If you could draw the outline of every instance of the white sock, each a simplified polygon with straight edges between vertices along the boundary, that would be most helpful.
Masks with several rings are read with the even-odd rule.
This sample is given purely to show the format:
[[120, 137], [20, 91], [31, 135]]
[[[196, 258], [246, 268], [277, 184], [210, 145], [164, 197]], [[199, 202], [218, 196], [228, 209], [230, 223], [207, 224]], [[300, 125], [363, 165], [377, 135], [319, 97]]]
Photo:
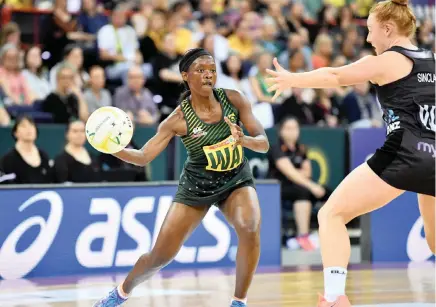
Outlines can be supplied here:
[[247, 304], [247, 298], [243, 299], [238, 298], [234, 297], [233, 297], [231, 301], [231, 303], [234, 301], [239, 301], [245, 303], [243, 304]]
[[332, 302], [336, 301], [338, 297], [345, 294], [346, 279], [347, 275], [347, 269], [340, 267], [329, 267], [324, 269], [324, 286], [325, 290], [324, 297], [328, 302]]
[[119, 286], [118, 284], [117, 291], [119, 296], [124, 299], [128, 299], [128, 294], [125, 293], [122, 289], [122, 284], [120, 284]]

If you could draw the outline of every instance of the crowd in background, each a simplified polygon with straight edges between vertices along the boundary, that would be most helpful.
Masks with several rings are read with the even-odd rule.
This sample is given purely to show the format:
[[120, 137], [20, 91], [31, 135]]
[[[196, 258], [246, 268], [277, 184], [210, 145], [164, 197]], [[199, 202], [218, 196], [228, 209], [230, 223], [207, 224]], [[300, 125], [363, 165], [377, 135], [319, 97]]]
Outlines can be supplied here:
[[[373, 52], [366, 42], [365, 20], [373, 1], [316, 0], [298, 1], [278, 0], [180, 1], [172, 3], [165, 1], [143, 0], [139, 3], [130, 1], [118, 3], [97, 2], [93, 0], [84, 0], [80, 3], [70, 0], [54, 0], [52, 13], [44, 17], [41, 26], [41, 46], [21, 46], [20, 41], [20, 26], [12, 21], [2, 27], [0, 41], [0, 99], [1, 103], [0, 124], [7, 125], [10, 119], [24, 112], [33, 112], [36, 122], [68, 123], [72, 118], [84, 121], [96, 108], [111, 104], [126, 110], [135, 122], [141, 125], [155, 125], [171, 113], [177, 105], [182, 86], [177, 64], [185, 50], [201, 45], [216, 57], [218, 75], [217, 87], [237, 89], [243, 92], [252, 104], [255, 115], [267, 129], [289, 115], [296, 117], [302, 125], [314, 125], [332, 127], [347, 125], [362, 127], [382, 126], [381, 111], [368, 83], [352, 87], [317, 90], [292, 89], [283, 95], [274, 103], [265, 83], [265, 69], [271, 67], [273, 57], [277, 57], [283, 66], [294, 72], [305, 71], [327, 66], [341, 66]], [[434, 26], [431, 18], [419, 21], [416, 43], [421, 47], [434, 48]], [[69, 7], [79, 7], [78, 13], [71, 13]], [[103, 10], [109, 5], [112, 11]]]
[[[89, 154], [84, 146], [86, 141], [84, 123], [92, 112], [102, 106], [115, 106], [125, 110], [137, 125], [156, 126], [177, 107], [179, 97], [183, 89], [178, 64], [184, 52], [193, 47], [203, 47], [215, 56], [218, 77], [216, 87], [240, 90], [252, 104], [254, 114], [266, 129], [280, 123], [278, 132], [281, 143], [269, 153], [270, 175], [286, 185], [286, 193], [282, 195], [282, 201], [294, 203], [297, 219], [298, 245], [309, 251], [317, 245], [308, 238], [312, 202], [327, 198], [329, 191], [313, 181], [304, 145], [299, 143], [299, 125], [331, 128], [343, 126], [351, 128], [383, 127], [382, 113], [369, 83], [354, 86], [318, 90], [294, 88], [284, 93], [275, 102], [267, 89], [265, 69], [271, 68], [274, 56], [290, 72], [302, 72], [328, 66], [341, 66], [373, 53], [371, 46], [366, 43], [366, 19], [374, 0], [193, 0], [189, 1], [155, 0], [128, 1], [66, 0], [41, 1], [32, 2], [7, 0], [6, 4], [12, 6], [33, 6], [52, 9], [41, 21], [41, 45], [22, 44], [20, 25], [12, 21], [2, 26], [0, 33], [0, 126], [13, 125], [12, 134], [16, 141], [15, 147], [0, 160], [0, 182], [33, 183], [146, 180], [145, 172], [104, 155], [96, 159]], [[38, 123], [67, 124], [66, 143], [63, 151], [52, 162], [35, 144]], [[435, 50], [435, 30], [432, 18], [423, 18], [418, 21], [418, 28], [414, 41], [420, 47]], [[102, 172], [106, 167], [116, 173]]]

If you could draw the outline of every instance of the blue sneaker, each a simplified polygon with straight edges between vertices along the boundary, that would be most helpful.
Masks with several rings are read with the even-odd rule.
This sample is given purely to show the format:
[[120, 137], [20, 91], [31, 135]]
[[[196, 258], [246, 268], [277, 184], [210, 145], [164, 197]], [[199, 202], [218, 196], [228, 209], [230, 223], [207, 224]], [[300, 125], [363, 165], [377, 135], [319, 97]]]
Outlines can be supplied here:
[[231, 305], [229, 306], [232, 307], [245, 307], [248, 306], [244, 303], [240, 301], [234, 300], [233, 300]]
[[92, 306], [95, 307], [114, 307], [121, 306], [127, 299], [122, 298], [119, 294], [117, 288], [114, 288], [107, 296], [99, 301]]

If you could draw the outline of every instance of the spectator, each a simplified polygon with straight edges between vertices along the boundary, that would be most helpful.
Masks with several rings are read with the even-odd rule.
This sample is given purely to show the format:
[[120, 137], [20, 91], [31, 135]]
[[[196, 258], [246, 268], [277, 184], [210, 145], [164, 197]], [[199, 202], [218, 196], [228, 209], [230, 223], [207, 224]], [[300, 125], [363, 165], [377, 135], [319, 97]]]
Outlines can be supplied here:
[[112, 100], [110, 92], [104, 88], [105, 84], [105, 74], [104, 69], [99, 66], [93, 66], [90, 70], [90, 87], [84, 93], [84, 97], [87, 104], [89, 115], [96, 110], [101, 107], [108, 106], [112, 106]]
[[280, 122], [288, 116], [292, 116], [296, 118], [301, 125], [314, 125], [314, 116], [312, 112], [311, 104], [313, 100], [315, 94], [313, 89], [308, 89], [292, 88], [292, 95], [284, 100], [282, 104], [275, 114], [276, 122]]
[[315, 123], [319, 126], [324, 126], [332, 128], [338, 126], [339, 122], [339, 102], [335, 95], [334, 89], [316, 89], [317, 94], [317, 98], [315, 102], [312, 106], [312, 111], [314, 118]]
[[201, 25], [200, 31], [196, 33], [195, 40], [197, 43], [202, 44], [205, 39], [210, 36], [212, 40], [211, 44], [214, 45], [209, 48], [211, 53], [218, 62], [223, 62], [228, 58], [229, 52], [228, 40], [223, 36], [217, 32], [216, 21], [214, 14], [209, 16], [203, 16], [200, 20], [200, 27]]
[[18, 48], [12, 44], [7, 44], [1, 49], [0, 56], [1, 63], [0, 70], [0, 86], [2, 89], [5, 96], [3, 101], [6, 106], [13, 105], [30, 105], [35, 101], [35, 96], [32, 92], [20, 68], [20, 54]]
[[30, 89], [35, 95], [37, 100], [44, 100], [51, 91], [49, 83], [44, 72], [42, 64], [41, 51], [40, 47], [36, 46], [31, 46], [25, 54], [24, 60], [25, 70], [22, 72]]
[[96, 0], [83, 0], [82, 5], [82, 10], [78, 18], [78, 22], [82, 31], [96, 36], [99, 30], [109, 22], [107, 16], [99, 12], [97, 8]]
[[274, 56], [278, 56], [282, 52], [284, 48], [282, 43], [277, 40], [278, 35], [278, 31], [276, 23], [272, 17], [265, 17], [263, 21], [262, 34], [262, 38], [260, 42], [260, 46], [266, 51]]
[[73, 42], [86, 44], [88, 42], [94, 42], [96, 36], [80, 31], [76, 18], [67, 11], [67, 0], [55, 0], [54, 8], [52, 14], [49, 15], [45, 21], [43, 28], [46, 35], [43, 40], [44, 42], [45, 50], [50, 53], [50, 57], [48, 60], [48, 64], [49, 68], [53, 67], [54, 65], [62, 60], [62, 52], [67, 45]]
[[253, 56], [255, 49], [255, 43], [250, 35], [249, 30], [250, 32], [249, 25], [249, 20], [243, 19], [237, 24], [235, 33], [228, 37], [229, 44], [229, 48], [234, 52], [239, 54], [243, 60], [248, 60]]
[[143, 75], [139, 66], [132, 66], [128, 72], [128, 84], [118, 89], [114, 97], [114, 105], [127, 113], [132, 120], [139, 124], [146, 125], [152, 125], [156, 123], [159, 115], [151, 93], [148, 89], [144, 88], [145, 80], [144, 75]]
[[186, 21], [186, 17], [184, 17], [183, 11], [176, 10], [169, 13], [166, 26], [166, 33], [170, 33], [174, 35], [176, 48], [177, 53], [180, 55], [184, 54], [187, 50], [194, 47], [195, 43], [193, 33], [188, 29], [184, 27]]
[[315, 42], [314, 49], [314, 53], [312, 59], [313, 68], [316, 69], [329, 66], [333, 52], [333, 42], [331, 38], [327, 35], [325, 34], [320, 34], [317, 38]]
[[9, 44], [13, 44], [19, 48], [20, 48], [21, 38], [21, 32], [19, 27], [17, 23], [13, 22], [10, 22], [3, 26], [1, 30], [0, 35], [0, 50], [4, 45]]
[[423, 21], [421, 26], [418, 29], [417, 40], [419, 47], [427, 49], [431, 49], [434, 48], [435, 40], [434, 27], [432, 19], [428, 18]]
[[287, 202], [292, 203], [296, 226], [297, 226], [297, 241], [302, 249], [309, 251], [315, 248], [313, 242], [309, 240], [310, 224], [310, 220], [312, 209], [312, 202], [320, 200], [326, 201], [328, 195], [325, 188], [312, 180], [312, 173], [311, 164], [307, 156], [307, 151], [305, 146], [301, 144], [299, 139], [300, 131], [298, 121], [292, 117], [286, 117], [280, 124], [278, 129], [279, 137], [279, 143], [273, 146], [269, 152], [270, 172], [269, 177], [280, 180], [281, 186], [281, 192], [282, 206]]
[[154, 9], [152, 4], [150, 0], [141, 0], [139, 6], [139, 10], [132, 15], [130, 19], [131, 23], [135, 30], [137, 35], [137, 37], [141, 39], [145, 37], [146, 33], [148, 32], [149, 20], [151, 21], [150, 19], [153, 14]]
[[70, 44], [65, 47], [63, 54], [63, 61], [55, 65], [50, 71], [50, 82], [53, 91], [57, 88], [57, 73], [60, 67], [68, 65], [73, 71], [74, 73], [74, 86], [82, 89], [89, 80], [89, 76], [82, 68], [84, 56], [83, 55], [83, 51], [78, 45]]
[[57, 86], [56, 90], [47, 96], [42, 105], [43, 112], [44, 111], [52, 114], [54, 123], [66, 124], [74, 119], [81, 119], [82, 121], [86, 121], [88, 117], [88, 112], [86, 103], [80, 90], [74, 83], [75, 72], [68, 66], [60, 66], [57, 72]]
[[282, 10], [282, 7], [279, 2], [273, 1], [272, 1], [268, 3], [268, 10], [267, 12], [270, 17], [274, 20], [278, 30], [277, 37], [280, 42], [280, 43], [284, 43], [287, 39], [288, 33], [288, 28], [287, 23]]
[[66, 132], [66, 139], [67, 143], [62, 153], [56, 157], [54, 166], [55, 182], [61, 183], [68, 182], [96, 182], [100, 181], [100, 177], [98, 165], [98, 161], [92, 157], [84, 146], [86, 142], [85, 128], [85, 124], [78, 120], [76, 120], [69, 123]]
[[170, 11], [176, 16], [179, 21], [179, 23], [183, 28], [187, 29], [192, 32], [193, 31], [195, 31], [198, 26], [198, 23], [194, 20], [193, 15], [192, 7], [191, 3], [187, 0], [181, 0], [176, 2], [172, 5], [172, 6]]
[[178, 99], [182, 91], [182, 85], [183, 80], [180, 74], [178, 66], [180, 59], [176, 51], [175, 38], [173, 34], [167, 34], [165, 37], [162, 51], [152, 62], [153, 64], [154, 74], [154, 93], [160, 95], [162, 98], [162, 102], [160, 105], [160, 110], [164, 117], [172, 112], [178, 104]]
[[224, 88], [237, 90], [243, 93], [250, 103], [254, 105], [257, 101], [256, 97], [253, 92], [250, 82], [244, 74], [242, 67], [242, 61], [239, 55], [235, 54], [231, 54], [228, 58], [227, 61], [222, 63], [222, 74], [218, 75], [216, 86], [218, 88]]
[[38, 133], [36, 125], [32, 118], [24, 116], [17, 119], [12, 129], [12, 135], [16, 142], [15, 147], [8, 152], [0, 161], [0, 168], [6, 176], [5, 177], [10, 179], [10, 183], [21, 184], [29, 184], [52, 183], [52, 172], [49, 163], [49, 159], [47, 154], [36, 146], [35, 143]]
[[159, 10], [154, 10], [150, 18], [146, 33], [140, 40], [140, 50], [142, 55], [145, 62], [150, 62], [152, 58], [156, 56], [161, 48], [162, 48], [163, 40], [165, 34], [166, 12]]
[[347, 120], [348, 124], [350, 124], [351, 128], [357, 128], [382, 127], [382, 115], [381, 110], [375, 97], [369, 93], [370, 86], [368, 82], [367, 83], [356, 85], [352, 87], [354, 89], [346, 95], [342, 103], [344, 114]]
[[264, 53], [259, 54], [257, 58], [257, 63], [256, 72], [254, 76], [250, 77], [250, 81], [255, 95], [258, 102], [277, 103], [277, 101], [273, 102], [272, 98], [275, 93], [268, 92], [268, 86], [265, 79], [269, 76], [265, 70], [272, 67], [272, 62], [273, 58], [272, 55], [266, 52], [262, 52]]
[[101, 28], [98, 33], [98, 45], [100, 53], [100, 57], [102, 60], [112, 62], [106, 69], [107, 78], [110, 80], [123, 80], [125, 84], [127, 82], [126, 78], [129, 68], [134, 65], [140, 65], [145, 76], [151, 76], [151, 66], [138, 61], [137, 56], [139, 45], [135, 30], [130, 26], [126, 24], [127, 18], [127, 12], [119, 5], [112, 13], [111, 20], [111, 24], [106, 25]]

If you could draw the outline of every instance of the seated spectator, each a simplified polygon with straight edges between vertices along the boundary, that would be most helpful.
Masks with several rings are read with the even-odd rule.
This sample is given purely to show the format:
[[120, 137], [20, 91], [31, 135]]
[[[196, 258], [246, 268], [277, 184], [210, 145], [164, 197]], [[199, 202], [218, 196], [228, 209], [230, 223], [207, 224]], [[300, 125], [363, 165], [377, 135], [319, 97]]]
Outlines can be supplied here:
[[68, 182], [96, 182], [100, 181], [100, 177], [98, 165], [98, 161], [92, 157], [84, 146], [86, 142], [85, 125], [83, 122], [77, 120], [69, 123], [66, 132], [66, 139], [67, 143], [62, 153], [56, 157], [54, 167], [55, 182], [61, 183]]
[[229, 48], [234, 52], [239, 54], [243, 60], [247, 60], [251, 58], [255, 51], [255, 43], [250, 34], [249, 23], [247, 19], [243, 19], [238, 22], [235, 33], [228, 37], [229, 44]]
[[343, 100], [342, 103], [343, 112], [346, 119], [351, 128], [359, 128], [382, 127], [382, 113], [379, 105], [374, 96], [369, 93], [370, 87], [369, 82], [357, 85], [352, 87], [353, 90], [346, 95]]
[[84, 98], [87, 104], [89, 115], [96, 110], [101, 107], [108, 106], [112, 106], [112, 98], [110, 92], [104, 88], [105, 84], [105, 74], [104, 69], [98, 66], [93, 66], [90, 70], [90, 87], [84, 93]]
[[302, 249], [307, 251], [313, 250], [315, 245], [309, 240], [310, 225], [310, 221], [312, 209], [312, 202], [317, 201], [325, 201], [328, 197], [328, 193], [325, 188], [312, 180], [312, 174], [311, 163], [307, 156], [307, 148], [299, 142], [300, 132], [298, 121], [292, 117], [287, 117], [280, 123], [278, 131], [279, 135], [279, 142], [271, 148], [268, 155], [270, 167], [269, 177], [279, 180], [281, 184], [281, 192], [282, 206], [287, 202], [292, 202], [294, 216], [297, 229], [297, 241]]
[[224, 88], [237, 90], [243, 93], [248, 100], [251, 104], [255, 104], [257, 101], [256, 97], [253, 92], [250, 82], [243, 72], [242, 67], [242, 61], [239, 55], [235, 54], [231, 54], [226, 61], [222, 63], [222, 73], [218, 75], [216, 85], [217, 88]]
[[16, 46], [18, 48], [20, 48], [21, 38], [21, 32], [18, 24], [14, 22], [10, 22], [5, 25], [2, 28], [0, 32], [0, 50], [4, 45], [8, 44], [12, 44]]
[[85, 45], [88, 43], [93, 43], [95, 40], [95, 36], [91, 34], [85, 33], [80, 30], [76, 17], [69, 12], [67, 8], [67, 0], [55, 0], [53, 11], [45, 20], [43, 27], [45, 35], [43, 39], [45, 50], [50, 53], [50, 57], [47, 61], [49, 68], [53, 67], [54, 65], [62, 60], [62, 53], [64, 49], [68, 44], [75, 43]]
[[340, 114], [339, 110], [340, 106], [339, 103], [339, 99], [335, 95], [334, 89], [316, 89], [317, 95], [316, 100], [312, 106], [312, 112], [314, 116], [314, 122], [319, 126], [331, 127], [329, 128], [337, 127], [339, 124], [339, 120]]
[[175, 38], [173, 34], [167, 34], [165, 37], [162, 51], [153, 59], [152, 63], [154, 71], [153, 90], [154, 93], [162, 97], [162, 103], [159, 105], [161, 113], [165, 116], [170, 114], [178, 105], [178, 99], [182, 91], [182, 86], [183, 80], [180, 74], [178, 66], [179, 64], [180, 58], [177, 53], [175, 43]]
[[63, 61], [55, 65], [50, 71], [50, 82], [53, 91], [57, 88], [57, 72], [61, 66], [69, 66], [73, 70], [74, 74], [74, 82], [75, 86], [82, 89], [89, 80], [89, 76], [83, 69], [83, 59], [84, 61], [83, 51], [78, 45], [70, 44], [65, 47], [63, 54]]
[[327, 35], [325, 34], [320, 34], [317, 38], [314, 45], [314, 53], [312, 59], [313, 68], [316, 69], [324, 67], [330, 66], [332, 54], [333, 54], [333, 42], [331, 38]]
[[[52, 172], [49, 163], [48, 155], [43, 151], [38, 148], [35, 144], [38, 132], [35, 123], [31, 117], [24, 116], [17, 119], [12, 129], [12, 137], [16, 140], [15, 147], [8, 152], [0, 161], [0, 169], [5, 177], [3, 179], [8, 178], [7, 183], [24, 184], [33, 184], [52, 183]], [[0, 181], [4, 181], [1, 179], [1, 175]]]
[[35, 94], [35, 98], [39, 100], [45, 99], [51, 91], [50, 86], [42, 67], [41, 49], [37, 46], [33, 46], [29, 48], [25, 54], [24, 62], [25, 70], [23, 70], [23, 74], [31, 91]]
[[211, 36], [210, 38], [212, 41], [212, 45], [209, 52], [214, 55], [215, 60], [218, 62], [224, 62], [228, 58], [229, 52], [228, 40], [218, 32], [216, 24], [217, 24], [216, 18], [213, 14], [209, 16], [204, 16], [200, 19], [200, 23], [201, 29], [195, 35], [194, 40], [200, 44], [202, 44], [202, 41]]
[[12, 44], [7, 44], [1, 49], [0, 56], [0, 86], [2, 89], [5, 96], [3, 101], [6, 106], [13, 105], [32, 105], [36, 97], [31, 90], [20, 68], [20, 56], [18, 48]]
[[150, 91], [144, 87], [145, 79], [139, 66], [132, 66], [128, 72], [128, 85], [117, 89], [114, 98], [114, 105], [119, 108], [125, 111], [134, 122], [144, 125], [152, 125], [156, 123], [159, 117], [156, 104], [153, 100], [153, 97]]
[[57, 89], [46, 97], [42, 104], [42, 110], [52, 114], [54, 123], [66, 124], [67, 123], [74, 119], [79, 119], [86, 121], [88, 117], [88, 111], [86, 102], [79, 88], [74, 83], [75, 72], [68, 66], [61, 66], [57, 72]]
[[268, 52], [274, 56], [278, 56], [284, 48], [283, 44], [277, 39], [279, 33], [278, 30], [277, 25], [275, 21], [272, 17], [265, 17], [263, 20], [262, 32], [262, 36], [260, 42], [260, 46], [267, 52]]
[[295, 117], [301, 125], [313, 125], [315, 122], [314, 117], [311, 106], [315, 95], [314, 89], [309, 89], [293, 88], [291, 96], [286, 98], [278, 109], [275, 115], [275, 122], [281, 122], [285, 118], [289, 116]]
[[175, 40], [176, 50], [179, 55], [183, 55], [187, 50], [194, 47], [195, 43], [193, 33], [188, 29], [184, 27], [186, 20], [183, 16], [183, 13], [177, 10], [177, 7], [176, 10], [171, 11], [168, 17], [166, 24], [166, 33], [170, 33], [174, 35]]
[[108, 17], [98, 11], [97, 8], [96, 0], [83, 0], [82, 5], [82, 10], [78, 17], [78, 23], [83, 32], [91, 34], [97, 35], [98, 31], [109, 22]]
[[159, 10], [154, 10], [150, 18], [146, 33], [140, 40], [140, 51], [142, 55], [145, 62], [149, 62], [158, 54], [162, 47], [165, 34], [166, 12]]
[[277, 27], [278, 32], [277, 37], [280, 42], [283, 43], [287, 40], [288, 30], [289, 30], [287, 24], [286, 20], [283, 13], [282, 8], [283, 7], [279, 2], [275, 1], [272, 1], [268, 3], [267, 14], [274, 20]]
[[147, 32], [148, 32], [148, 27], [152, 24], [151, 19], [154, 10], [153, 5], [149, 0], [141, 0], [140, 2], [138, 11], [133, 14], [130, 19], [131, 23], [135, 30], [137, 35], [137, 37], [141, 39], [145, 37]]
[[272, 67], [272, 63], [273, 59], [272, 55], [266, 52], [264, 52], [258, 55], [256, 63], [256, 67], [254, 76], [250, 77], [251, 87], [252, 85], [253, 90], [258, 102], [276, 103], [277, 103], [277, 99], [275, 102], [272, 100], [274, 93], [268, 92], [268, 85], [266, 82], [266, 80], [269, 76], [266, 70]]
[[101, 59], [105, 61], [113, 62], [106, 69], [107, 78], [110, 80], [123, 80], [125, 84], [127, 81], [127, 73], [130, 67], [134, 65], [141, 65], [142, 72], [147, 77], [151, 75], [152, 69], [149, 64], [144, 64], [138, 60], [137, 53], [139, 49], [139, 45], [135, 30], [130, 26], [126, 24], [127, 18], [127, 13], [123, 8], [119, 7], [112, 12], [111, 23], [102, 27], [99, 31], [97, 40]]

